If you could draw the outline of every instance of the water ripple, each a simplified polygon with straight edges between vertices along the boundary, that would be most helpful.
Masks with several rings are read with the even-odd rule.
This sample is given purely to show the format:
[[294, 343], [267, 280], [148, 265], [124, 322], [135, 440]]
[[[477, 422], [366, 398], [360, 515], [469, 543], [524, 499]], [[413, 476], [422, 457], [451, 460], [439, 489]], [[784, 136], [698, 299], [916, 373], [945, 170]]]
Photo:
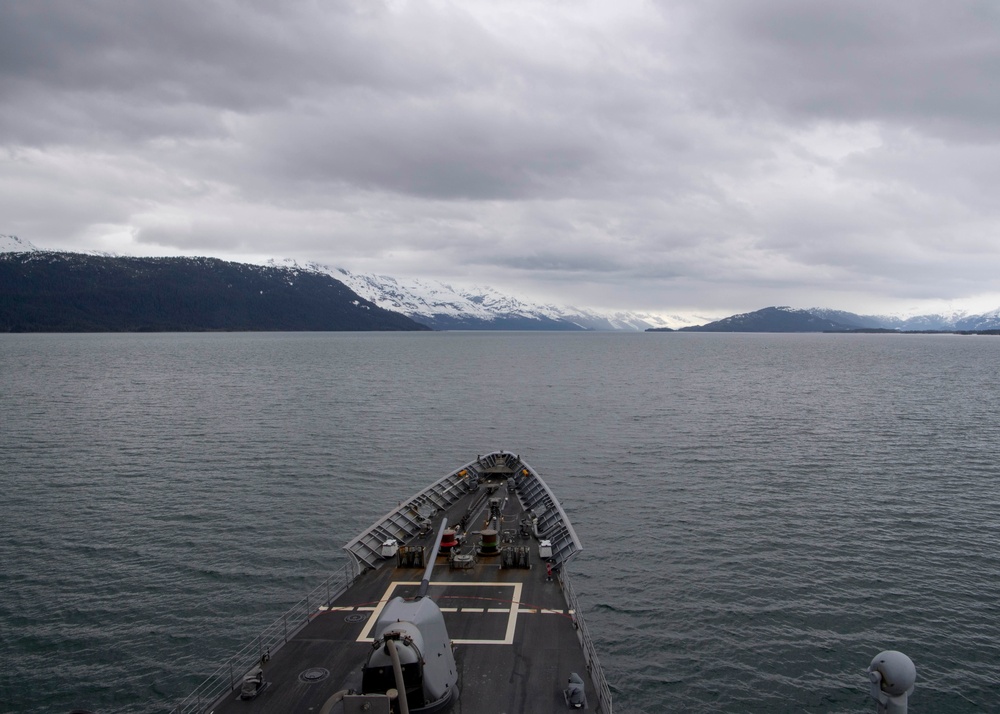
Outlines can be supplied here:
[[574, 580], [621, 712], [868, 712], [865, 665], [886, 647], [904, 649], [919, 666], [913, 709], [938, 712], [992, 711], [1000, 680], [1000, 614], [995, 595], [1000, 588], [1000, 493], [996, 484], [1000, 394], [995, 372], [1000, 341], [985, 338], [817, 335], [617, 335], [439, 333], [416, 335], [0, 335], [0, 483], [9, 509], [0, 524], [1, 703], [11, 711], [37, 713], [87, 707], [110, 714], [164, 709], [342, 563], [339, 548], [365, 525], [431, 479], [489, 448], [516, 448], [547, 477], [580, 533], [587, 549], [573, 565]]

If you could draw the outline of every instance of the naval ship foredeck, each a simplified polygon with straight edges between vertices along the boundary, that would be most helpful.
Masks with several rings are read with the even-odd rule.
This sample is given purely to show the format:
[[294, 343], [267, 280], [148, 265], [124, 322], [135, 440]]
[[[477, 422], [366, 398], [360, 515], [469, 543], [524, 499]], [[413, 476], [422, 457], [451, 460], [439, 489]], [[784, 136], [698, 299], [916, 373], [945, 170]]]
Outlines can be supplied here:
[[231, 664], [214, 680], [223, 693], [205, 688], [175, 710], [179, 713], [199, 711], [248, 714], [263, 712], [318, 712], [335, 692], [362, 689], [362, 667], [373, 648], [375, 621], [393, 597], [415, 597], [426, 569], [420, 558], [429, 557], [439, 535], [437, 525], [445, 518], [461, 543], [436, 557], [426, 594], [441, 609], [455, 656], [460, 696], [448, 711], [484, 714], [552, 712], [568, 709], [564, 693], [570, 675], [577, 672], [585, 683], [586, 711], [611, 714], [611, 698], [564, 567], [581, 546], [559, 503], [530, 467], [514, 455], [502, 452], [481, 457], [432, 485], [392, 511], [346, 546], [358, 574], [347, 587], [315, 601], [294, 624], [287, 622], [257, 643], [265, 685], [253, 699], [240, 699], [242, 677], [256, 661]]

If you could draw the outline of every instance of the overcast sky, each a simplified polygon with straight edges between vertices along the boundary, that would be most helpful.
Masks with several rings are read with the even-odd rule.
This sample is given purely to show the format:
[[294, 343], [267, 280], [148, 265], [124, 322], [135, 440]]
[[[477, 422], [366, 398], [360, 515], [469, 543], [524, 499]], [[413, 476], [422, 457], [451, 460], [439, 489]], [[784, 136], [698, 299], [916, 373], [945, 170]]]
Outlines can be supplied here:
[[290, 256], [366, 272], [495, 286], [524, 298], [590, 307], [723, 315], [777, 305], [833, 307], [864, 312], [1000, 307], [1000, 3], [995, 0], [733, 0], [484, 2], [173, 0], [3, 0], [0, 14], [0, 229], [46, 249], [111, 251], [134, 255], [209, 255], [235, 259]]

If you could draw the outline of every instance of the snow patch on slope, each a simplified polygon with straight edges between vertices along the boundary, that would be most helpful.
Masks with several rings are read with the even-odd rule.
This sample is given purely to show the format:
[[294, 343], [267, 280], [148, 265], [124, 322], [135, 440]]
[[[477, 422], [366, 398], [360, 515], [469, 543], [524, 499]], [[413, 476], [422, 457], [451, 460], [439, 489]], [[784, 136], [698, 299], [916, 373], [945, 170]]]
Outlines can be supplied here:
[[269, 265], [310, 270], [327, 274], [341, 281], [360, 296], [383, 308], [400, 312], [418, 320], [438, 321], [448, 319], [466, 322], [477, 321], [485, 324], [513, 320], [530, 321], [545, 329], [558, 326], [586, 330], [641, 331], [651, 327], [677, 327], [700, 323], [701, 317], [625, 312], [604, 312], [570, 306], [532, 303], [502, 292], [490, 286], [457, 286], [439, 281], [416, 278], [399, 278], [385, 275], [361, 274], [313, 262], [301, 263], [291, 259], [277, 260], [268, 260]]
[[28, 241], [13, 235], [8, 235], [0, 234], [0, 252], [36, 252], [40, 250]]

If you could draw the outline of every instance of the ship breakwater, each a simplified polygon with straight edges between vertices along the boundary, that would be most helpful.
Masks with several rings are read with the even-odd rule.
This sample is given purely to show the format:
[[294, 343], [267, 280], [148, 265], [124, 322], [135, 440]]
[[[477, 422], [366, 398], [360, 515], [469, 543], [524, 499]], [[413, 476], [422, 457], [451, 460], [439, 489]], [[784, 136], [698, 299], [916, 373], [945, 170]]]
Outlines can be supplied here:
[[8, 507], [0, 526], [1, 701], [5, 710], [38, 713], [83, 707], [107, 713], [168, 709], [217, 666], [343, 564], [340, 546], [391, 506], [385, 494], [415, 490], [408, 477], [418, 466], [431, 478], [476, 453], [503, 447], [521, 452], [557, 492], [585, 547], [571, 567], [574, 585], [620, 712], [871, 711], [864, 670], [873, 655], [888, 647], [909, 653], [919, 669], [912, 710], [943, 712], [990, 710], [1000, 681], [1000, 622], [994, 601], [1000, 578], [1000, 491], [996, 485], [1000, 388], [994, 376], [1000, 342], [978, 337], [863, 335], [436, 334], [0, 335], [0, 482]]

